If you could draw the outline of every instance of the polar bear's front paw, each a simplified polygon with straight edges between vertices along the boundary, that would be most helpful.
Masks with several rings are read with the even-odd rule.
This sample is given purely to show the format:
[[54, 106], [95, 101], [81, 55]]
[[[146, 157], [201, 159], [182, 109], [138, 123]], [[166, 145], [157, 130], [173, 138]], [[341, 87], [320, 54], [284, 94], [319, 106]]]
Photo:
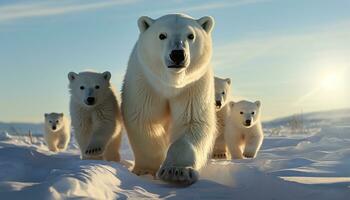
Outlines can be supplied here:
[[59, 144], [57, 145], [58, 149], [62, 150], [66, 148], [65, 144]]
[[98, 145], [89, 145], [87, 149], [85, 150], [85, 154], [88, 156], [99, 156], [103, 154], [104, 150], [102, 146]]
[[244, 157], [249, 158], [255, 158], [256, 157], [256, 153], [254, 152], [244, 152], [243, 155]]
[[227, 159], [227, 155], [226, 152], [216, 152], [218, 153], [213, 153], [213, 159]]
[[135, 168], [131, 171], [138, 176], [148, 175], [149, 174], [153, 176], [155, 176], [156, 172], [152, 170], [148, 169], [141, 169]]
[[177, 184], [190, 185], [197, 181], [199, 177], [199, 175], [198, 171], [197, 171], [191, 167], [178, 167], [172, 166], [170, 167], [160, 167], [162, 168], [158, 171], [157, 176], [163, 181]]
[[59, 152], [59, 149], [55, 148], [50, 148], [49, 150], [56, 153]]

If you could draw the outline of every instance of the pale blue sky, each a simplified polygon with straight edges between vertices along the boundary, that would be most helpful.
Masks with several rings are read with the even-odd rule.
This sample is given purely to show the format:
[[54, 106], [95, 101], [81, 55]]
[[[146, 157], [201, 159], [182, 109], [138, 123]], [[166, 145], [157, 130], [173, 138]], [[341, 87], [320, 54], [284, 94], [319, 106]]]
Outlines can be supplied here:
[[[236, 99], [246, 98], [252, 100], [262, 100], [264, 120], [295, 113], [349, 107], [350, 107], [350, 1], [346, 0], [253, 0], [211, 1], [158, 0], [154, 1], [131, 0], [101, 1], [94, 0], [68, 1], [19, 1], [1, 0], [0, 5], [0, 121], [40, 122], [44, 112], [58, 111], [68, 113], [69, 96], [67, 86], [68, 82], [66, 74], [70, 71], [78, 71], [86, 69], [93, 69], [101, 72], [107, 70], [111, 71], [114, 84], [120, 88], [129, 55], [138, 35], [137, 20], [139, 16], [146, 15], [156, 18], [168, 13], [183, 12], [197, 18], [209, 14], [215, 18], [216, 24], [213, 34], [214, 50], [213, 62], [215, 74], [224, 77], [231, 77], [233, 81], [233, 93]], [[336, 75], [327, 78], [332, 72]]]

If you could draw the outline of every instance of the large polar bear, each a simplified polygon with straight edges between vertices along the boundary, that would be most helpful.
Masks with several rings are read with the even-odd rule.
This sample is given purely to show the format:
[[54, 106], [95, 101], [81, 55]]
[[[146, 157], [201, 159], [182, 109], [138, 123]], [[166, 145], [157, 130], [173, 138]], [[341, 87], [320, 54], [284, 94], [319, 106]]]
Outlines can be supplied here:
[[260, 101], [252, 102], [247, 101], [243, 100], [236, 103], [234, 102], [229, 102], [229, 108], [230, 106], [228, 117], [225, 123], [226, 127], [224, 134], [227, 147], [233, 159], [254, 158], [259, 150], [262, 144], [264, 137], [260, 118], [261, 112], [261, 105]]
[[99, 73], [86, 71], [79, 73], [69, 72], [68, 77], [70, 82], [69, 87], [71, 95], [70, 109], [72, 124], [74, 130], [75, 136], [81, 151], [82, 159], [101, 159], [111, 161], [120, 161], [119, 149], [121, 141], [122, 119], [121, 114], [115, 93], [110, 82], [111, 76], [110, 72]]
[[137, 42], [130, 57], [122, 91], [122, 109], [124, 122], [135, 157], [135, 164], [133, 172], [139, 175], [149, 173], [155, 175], [157, 171], [158, 177], [164, 181], [185, 184], [194, 183], [198, 178], [198, 170], [205, 165], [213, 147], [216, 124], [214, 97], [214, 78], [211, 65], [212, 47], [211, 33], [214, 25], [213, 17], [203, 17], [197, 20], [182, 14], [169, 14], [155, 20], [145, 16], [138, 19], [140, 34]]
[[212, 157], [216, 159], [223, 159], [228, 157], [227, 153], [225, 140], [224, 137], [225, 125], [225, 121], [227, 117], [229, 106], [230, 105], [226, 103], [231, 100], [231, 79], [229, 78], [223, 78], [215, 77], [215, 103], [216, 107], [217, 123], [217, 130], [216, 139], [213, 151], [213, 153]]
[[57, 152], [66, 150], [68, 144], [70, 140], [70, 125], [68, 120], [64, 115], [63, 113], [47, 113], [44, 115], [45, 119], [44, 127], [45, 127], [44, 139], [50, 151]]

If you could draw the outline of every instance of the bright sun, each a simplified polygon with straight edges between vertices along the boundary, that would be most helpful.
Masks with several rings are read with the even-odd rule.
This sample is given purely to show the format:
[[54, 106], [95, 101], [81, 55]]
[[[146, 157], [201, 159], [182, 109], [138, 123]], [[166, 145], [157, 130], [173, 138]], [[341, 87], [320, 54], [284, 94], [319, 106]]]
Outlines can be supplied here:
[[325, 75], [321, 81], [321, 87], [324, 89], [331, 90], [335, 90], [339, 88], [340, 86], [340, 81], [341, 83], [339, 75], [336, 73], [331, 73], [326, 75]]
[[314, 76], [313, 83], [314, 88], [304, 95], [297, 100], [296, 105], [302, 105], [306, 100], [311, 99], [318, 99], [329, 104], [330, 103], [336, 103], [340, 101], [340, 99], [344, 99], [347, 92], [345, 92], [347, 84], [347, 73], [350, 67], [347, 67], [343, 64], [337, 64], [334, 62], [326, 62], [319, 66], [334, 66], [331, 68], [321, 67], [324, 69], [318, 75]]

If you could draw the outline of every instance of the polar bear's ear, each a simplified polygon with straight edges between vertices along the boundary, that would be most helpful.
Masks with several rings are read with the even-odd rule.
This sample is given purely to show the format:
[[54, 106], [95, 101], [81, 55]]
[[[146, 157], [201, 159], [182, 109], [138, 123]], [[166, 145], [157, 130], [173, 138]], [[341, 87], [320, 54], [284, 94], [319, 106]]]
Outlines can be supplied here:
[[260, 108], [261, 104], [261, 102], [260, 101], [256, 101], [255, 104], [258, 105], [256, 106]]
[[148, 29], [154, 22], [155, 21], [151, 18], [146, 16], [143, 16], [139, 18], [138, 21], [138, 26], [141, 33], [142, 33]]
[[45, 113], [44, 116], [45, 118], [48, 117], [48, 113]]
[[229, 78], [227, 78], [226, 81], [230, 86], [231, 83], [231, 79]]
[[72, 81], [74, 81], [77, 77], [79, 75], [74, 72], [69, 72], [68, 77], [69, 80]]
[[109, 71], [105, 71], [107, 72], [102, 73], [104, 79], [108, 81], [110, 81], [111, 77], [111, 73]]
[[203, 17], [197, 20], [197, 21], [200, 25], [207, 33], [211, 33], [212, 30], [214, 26], [215, 22], [214, 23], [214, 18], [210, 16], [206, 16], [204, 17]]
[[62, 117], [64, 116], [64, 113], [59, 113], [59, 116]]

